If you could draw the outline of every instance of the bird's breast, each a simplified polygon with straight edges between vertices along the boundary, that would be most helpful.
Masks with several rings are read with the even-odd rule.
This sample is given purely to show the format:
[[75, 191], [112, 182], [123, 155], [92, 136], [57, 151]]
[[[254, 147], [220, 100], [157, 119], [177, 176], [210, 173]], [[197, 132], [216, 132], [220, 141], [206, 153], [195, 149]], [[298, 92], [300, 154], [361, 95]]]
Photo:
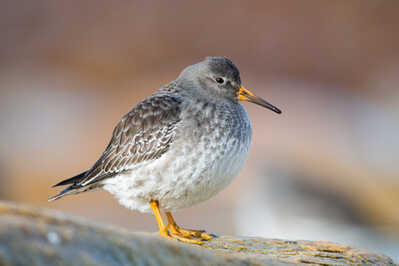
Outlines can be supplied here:
[[182, 120], [182, 125], [176, 133], [176, 142], [174, 145], [173, 150], [180, 154], [179, 157], [187, 169], [191, 169], [186, 174], [184, 178], [178, 179], [181, 188], [185, 188], [185, 192], [180, 195], [191, 195], [189, 201], [202, 201], [207, 199], [214, 195], [229, 184], [241, 169], [248, 156], [248, 152], [251, 142], [251, 128], [249, 119], [247, 113], [241, 104], [218, 104], [206, 103], [197, 104], [195, 108], [185, 111]]

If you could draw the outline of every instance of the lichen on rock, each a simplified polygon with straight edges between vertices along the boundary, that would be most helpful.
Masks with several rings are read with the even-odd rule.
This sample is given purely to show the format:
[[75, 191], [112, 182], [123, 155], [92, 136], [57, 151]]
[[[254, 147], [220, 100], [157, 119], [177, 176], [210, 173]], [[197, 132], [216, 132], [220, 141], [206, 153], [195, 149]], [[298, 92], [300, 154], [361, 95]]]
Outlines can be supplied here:
[[262, 238], [253, 238], [230, 236], [219, 236], [201, 246], [193, 246], [159, 238], [156, 234], [144, 233], [135, 233], [122, 229], [109, 226], [96, 224], [82, 219], [69, 217], [61, 213], [4, 202], [0, 202], [0, 265], [227, 265], [285, 265], [290, 264], [339, 265], [395, 265], [391, 259], [383, 255], [342, 245], [318, 241], [292, 241]]

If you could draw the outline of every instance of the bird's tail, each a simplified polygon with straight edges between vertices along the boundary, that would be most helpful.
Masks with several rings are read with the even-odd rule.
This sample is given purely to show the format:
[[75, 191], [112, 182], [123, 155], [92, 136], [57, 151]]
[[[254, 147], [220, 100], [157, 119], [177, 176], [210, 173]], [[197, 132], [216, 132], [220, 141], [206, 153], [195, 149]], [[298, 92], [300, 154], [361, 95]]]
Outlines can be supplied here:
[[84, 178], [88, 171], [86, 171], [70, 178], [64, 180], [52, 186], [53, 187], [61, 186], [69, 184], [74, 184], [78, 183]]
[[48, 202], [51, 202], [60, 198], [69, 194], [71, 194], [75, 192], [73, 191], [76, 187], [76, 185], [71, 185], [69, 186], [63, 190], [58, 194], [55, 196], [48, 199]]
[[68, 179], [62, 181], [52, 186], [53, 187], [61, 186], [71, 184], [71, 185], [66, 188], [60, 192], [60, 193], [55, 196], [47, 200], [50, 202], [56, 200], [60, 198], [69, 194], [75, 194], [80, 192], [81, 185], [76, 185], [84, 178], [88, 171], [86, 171], [79, 174]]

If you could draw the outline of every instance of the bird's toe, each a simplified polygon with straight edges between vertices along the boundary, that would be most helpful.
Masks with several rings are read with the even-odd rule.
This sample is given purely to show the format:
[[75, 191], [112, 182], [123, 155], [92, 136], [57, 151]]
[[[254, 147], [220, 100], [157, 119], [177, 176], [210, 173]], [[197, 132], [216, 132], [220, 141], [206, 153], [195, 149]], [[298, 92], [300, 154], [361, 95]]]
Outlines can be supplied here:
[[185, 243], [192, 244], [202, 245], [203, 243], [204, 242], [199, 240], [193, 239], [189, 236], [186, 236], [181, 234], [169, 233], [171, 238], [177, 239], [177, 240]]

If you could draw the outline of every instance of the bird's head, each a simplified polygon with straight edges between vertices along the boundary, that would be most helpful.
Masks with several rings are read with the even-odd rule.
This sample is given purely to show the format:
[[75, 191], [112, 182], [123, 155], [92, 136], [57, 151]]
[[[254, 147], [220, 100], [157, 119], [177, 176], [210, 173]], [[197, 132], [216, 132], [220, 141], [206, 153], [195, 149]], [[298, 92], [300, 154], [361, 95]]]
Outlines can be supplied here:
[[209, 97], [218, 97], [227, 98], [234, 101], [246, 101], [254, 103], [280, 114], [281, 110], [266, 101], [260, 97], [255, 95], [248, 90], [242, 87], [239, 71], [232, 61], [224, 57], [207, 57], [204, 61], [190, 66], [183, 70], [177, 79], [185, 89], [193, 90], [194, 93], [205, 94]]

